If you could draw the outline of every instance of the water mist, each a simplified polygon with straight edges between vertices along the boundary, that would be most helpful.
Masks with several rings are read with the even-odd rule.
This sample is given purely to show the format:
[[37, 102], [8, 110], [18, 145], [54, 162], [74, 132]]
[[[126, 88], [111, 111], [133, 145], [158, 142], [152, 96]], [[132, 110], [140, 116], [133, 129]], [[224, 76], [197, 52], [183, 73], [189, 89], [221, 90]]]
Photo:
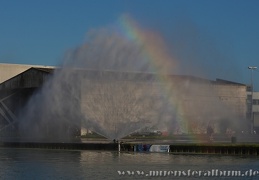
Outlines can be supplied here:
[[[146, 52], [148, 44], [139, 42], [137, 39], [130, 40], [119, 33], [110, 29], [103, 29], [89, 32], [85, 43], [79, 47], [69, 50], [64, 57], [64, 61], [61, 67], [56, 69], [47, 82], [32, 96], [27, 105], [23, 110], [24, 114], [20, 118], [19, 128], [23, 137], [33, 137], [39, 139], [69, 139], [74, 133], [78, 133], [82, 127], [95, 132], [109, 139], [120, 139], [138, 130], [148, 127], [166, 128], [174, 133], [175, 132], [187, 133], [189, 129], [193, 129], [193, 133], [204, 133], [209, 123], [214, 123], [221, 119], [234, 117], [217, 98], [212, 89], [206, 84], [202, 90], [188, 79], [181, 79], [173, 82], [166, 76], [158, 76], [157, 73], [170, 73], [165, 69], [172, 69], [167, 65], [157, 67], [154, 71], [154, 66], [146, 56]], [[201, 101], [200, 97], [208, 94], [212, 97], [208, 100], [213, 103], [208, 106], [207, 99]], [[189, 111], [188, 116], [186, 112], [181, 111], [182, 107]], [[157, 60], [164, 58], [159, 56]]]

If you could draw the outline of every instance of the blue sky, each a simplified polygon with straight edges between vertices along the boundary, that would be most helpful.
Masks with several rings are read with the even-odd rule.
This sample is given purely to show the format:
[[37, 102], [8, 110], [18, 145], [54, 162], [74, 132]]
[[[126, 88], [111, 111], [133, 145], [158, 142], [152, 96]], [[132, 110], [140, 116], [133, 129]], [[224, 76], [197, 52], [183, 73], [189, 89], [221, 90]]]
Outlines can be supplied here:
[[[202, 71], [203, 77], [211, 79], [220, 78], [232, 81], [248, 84], [250, 83], [250, 72], [247, 67], [250, 66], [259, 66], [259, 0], [78, 0], [74, 1], [68, 0], [46, 0], [42, 1], [28, 0], [0, 0], [0, 63], [55, 65], [59, 64], [67, 50], [78, 46], [83, 43], [89, 30], [101, 28], [111, 25], [122, 15], [127, 13], [144, 28], [158, 32], [165, 40], [169, 49], [173, 55], [177, 57], [181, 65], [178, 74], [201, 75], [197, 72]], [[254, 79], [255, 89], [259, 91], [259, 71], [254, 71], [253, 75]]]

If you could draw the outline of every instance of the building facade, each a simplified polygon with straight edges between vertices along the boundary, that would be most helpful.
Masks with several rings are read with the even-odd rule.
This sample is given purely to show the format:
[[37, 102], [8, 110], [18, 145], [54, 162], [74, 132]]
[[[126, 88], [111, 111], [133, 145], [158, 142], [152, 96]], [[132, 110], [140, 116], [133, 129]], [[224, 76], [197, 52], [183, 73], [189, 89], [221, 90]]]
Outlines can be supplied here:
[[[247, 99], [248, 99], [247, 103], [249, 104], [247, 104], [248, 110], [247, 108], [248, 114], [248, 119], [251, 119], [251, 123], [252, 123], [251, 127], [253, 132], [251, 133], [259, 133], [259, 92], [253, 92], [253, 97], [251, 91], [249, 91], [247, 95]], [[252, 107], [251, 108], [251, 104], [252, 102]], [[252, 112], [252, 116], [251, 114], [250, 112]], [[252, 98], [252, 101], [251, 100]]]
[[[8, 74], [0, 85], [0, 132], [2, 136], [21, 136], [22, 132], [27, 131], [31, 131], [30, 136], [40, 131], [41, 137], [65, 136], [66, 133], [78, 134], [78, 129], [82, 127], [87, 128], [107, 137], [122, 137], [134, 132], [140, 128], [155, 126], [158, 128], [164, 129], [171, 134], [182, 133], [206, 133], [207, 126], [212, 126], [217, 133], [225, 133], [228, 128], [239, 131], [244, 130], [249, 126], [249, 122], [246, 117], [247, 113], [247, 87], [243, 84], [218, 79], [214, 81], [191, 76], [167, 75], [160, 75], [148, 73], [119, 72], [111, 71], [99, 71], [80, 69], [59, 69], [60, 73], [54, 73], [54, 68], [28, 66], [24, 67], [24, 71], [20, 70], [21, 65], [17, 65], [17, 71], [11, 70], [4, 63], [1, 73]], [[36, 99], [43, 94], [46, 94], [40, 99]], [[23, 114], [25, 112], [29, 112], [30, 116]], [[16, 65], [10, 65], [14, 70]], [[50, 84], [48, 79], [52, 79]]]

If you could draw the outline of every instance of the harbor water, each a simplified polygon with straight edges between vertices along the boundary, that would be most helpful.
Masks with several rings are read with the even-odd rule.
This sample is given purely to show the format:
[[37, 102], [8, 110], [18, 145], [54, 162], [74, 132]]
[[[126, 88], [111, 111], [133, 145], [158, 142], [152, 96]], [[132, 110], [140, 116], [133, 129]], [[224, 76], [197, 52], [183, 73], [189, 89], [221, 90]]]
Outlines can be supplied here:
[[[119, 179], [220, 179], [258, 179], [259, 177], [259, 158], [251, 156], [232, 156], [210, 155], [174, 155], [170, 153], [148, 153], [127, 152], [105, 151], [60, 150], [42, 149], [34, 149], [0, 148], [0, 178], [3, 179], [104, 179], [108, 180]], [[235, 173], [233, 174], [226, 174], [229, 172]]]

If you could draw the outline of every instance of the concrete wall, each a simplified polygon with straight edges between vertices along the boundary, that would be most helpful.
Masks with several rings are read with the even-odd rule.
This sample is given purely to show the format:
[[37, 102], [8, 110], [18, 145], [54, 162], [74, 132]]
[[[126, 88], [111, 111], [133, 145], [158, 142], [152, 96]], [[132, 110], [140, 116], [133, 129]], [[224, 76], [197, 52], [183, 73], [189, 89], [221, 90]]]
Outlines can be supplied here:
[[259, 133], [259, 92], [253, 92], [253, 106], [254, 122], [254, 128], [255, 128], [257, 133]]
[[253, 92], [253, 112], [259, 112], [259, 92]]
[[246, 111], [247, 107], [246, 105], [247, 99], [246, 86], [240, 85], [236, 85], [218, 84], [220, 85], [216, 85], [215, 88], [214, 88], [217, 93], [217, 95], [221, 101], [228, 105], [232, 111], [238, 115], [239, 117], [244, 118], [246, 117]]
[[[161, 123], [169, 123], [167, 130], [176, 132], [179, 128], [181, 132], [206, 133], [207, 124], [223, 121], [227, 119], [234, 124], [240, 123], [239, 121], [243, 121], [242, 123], [246, 123], [246, 85], [214, 83], [209, 81], [203, 82], [192, 81], [192, 79], [180, 78], [177, 75], [166, 82], [160, 82], [153, 79], [150, 83], [147, 77], [141, 81], [135, 82], [133, 77], [130, 82], [126, 79], [115, 80], [98, 78], [94, 79], [89, 78], [82, 87], [82, 94], [81, 109], [82, 113], [93, 119], [98, 118], [99, 124], [104, 128], [110, 129], [114, 128], [113, 120], [119, 117], [122, 124], [128, 121], [137, 122], [139, 117], [152, 122], [157, 121]], [[128, 111], [134, 107], [139, 111], [129, 115], [128, 119], [123, 120], [123, 116], [128, 113], [123, 113], [124, 110]], [[140, 95], [141, 102], [130, 102], [129, 97], [136, 97]], [[108, 102], [108, 100], [118, 102], [118, 104]], [[231, 123], [226, 124], [225, 126], [231, 126]], [[153, 106], [157, 104], [162, 107]], [[118, 112], [111, 114], [114, 110]], [[156, 112], [152, 114], [155, 111], [164, 111], [162, 112]], [[165, 107], [169, 107], [167, 111]], [[148, 102], [146, 98], [148, 96]]]

